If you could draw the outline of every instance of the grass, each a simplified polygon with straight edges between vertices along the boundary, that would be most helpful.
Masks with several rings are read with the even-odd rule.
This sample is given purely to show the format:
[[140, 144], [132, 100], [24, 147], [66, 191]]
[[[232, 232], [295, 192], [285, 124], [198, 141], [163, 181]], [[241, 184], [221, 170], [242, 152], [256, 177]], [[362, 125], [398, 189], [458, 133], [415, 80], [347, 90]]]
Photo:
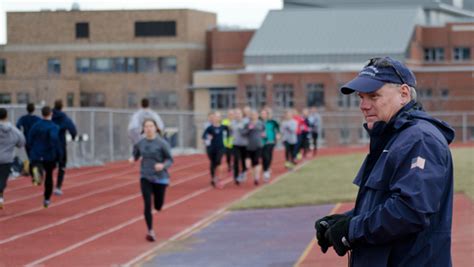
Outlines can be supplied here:
[[[277, 182], [264, 188], [250, 197], [233, 205], [230, 209], [248, 209], [288, 207], [329, 203], [334, 203], [348, 201], [354, 201], [357, 193], [358, 188], [351, 183], [364, 159], [365, 154], [358, 153], [358, 154], [345, 155], [326, 157], [322, 157], [309, 163], [298, 170], [285, 176]], [[463, 192], [474, 200], [474, 148], [458, 148], [452, 149], [455, 171], [455, 192]]]

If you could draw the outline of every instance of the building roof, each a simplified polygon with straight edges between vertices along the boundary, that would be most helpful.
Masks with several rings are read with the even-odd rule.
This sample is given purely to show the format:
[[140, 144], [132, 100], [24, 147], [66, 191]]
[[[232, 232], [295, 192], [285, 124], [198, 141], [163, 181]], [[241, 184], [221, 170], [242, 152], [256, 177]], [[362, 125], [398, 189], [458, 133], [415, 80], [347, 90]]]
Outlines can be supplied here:
[[391, 7], [393, 8], [349, 9], [315, 9], [311, 8], [278, 10], [270, 11], [260, 29], [255, 33], [244, 54], [246, 64], [308, 64], [360, 62], [373, 56], [388, 55], [400, 59], [404, 59], [416, 24], [423, 24], [423, 9], [419, 7]]

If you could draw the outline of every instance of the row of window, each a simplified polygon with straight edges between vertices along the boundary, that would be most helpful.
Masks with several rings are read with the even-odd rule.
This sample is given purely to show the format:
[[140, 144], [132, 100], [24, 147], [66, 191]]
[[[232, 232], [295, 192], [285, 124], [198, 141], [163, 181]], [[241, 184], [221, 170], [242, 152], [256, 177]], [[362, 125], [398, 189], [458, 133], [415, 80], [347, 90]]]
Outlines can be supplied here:
[[[211, 109], [221, 109], [236, 108], [236, 87], [230, 87], [228, 88], [210, 88], [210, 103]], [[273, 105], [277, 107], [286, 108], [294, 107], [294, 90], [292, 84], [283, 83], [273, 85]], [[266, 88], [262, 85], [246, 85], [246, 104], [254, 108], [260, 108], [266, 105]], [[306, 86], [306, 92], [307, 106], [315, 106], [319, 107], [324, 106], [324, 88], [323, 84], [315, 83], [311, 83]]]
[[175, 56], [168, 56], [166, 57], [160, 57], [156, 58], [152, 57], [125, 57], [103, 58], [80, 58], [76, 59], [76, 72], [79, 73], [145, 73], [149, 72], [158, 73], [175, 73], [177, 70], [177, 60]]
[[[30, 94], [26, 92], [19, 92], [16, 94], [17, 104], [26, 104], [31, 102], [30, 95]], [[0, 104], [12, 104], [12, 94], [10, 93], [0, 93]], [[67, 96], [66, 102], [67, 106], [74, 106], [74, 93], [68, 93]]]
[[[160, 57], [156, 58], [148, 57], [125, 57], [103, 58], [80, 58], [76, 59], [76, 72], [79, 73], [145, 73], [149, 72], [158, 73], [177, 73], [177, 59], [173, 56], [168, 56], [166, 57]], [[49, 58], [47, 61], [47, 70], [48, 74], [61, 74], [61, 61], [57, 58]], [[0, 74], [6, 74], [6, 59], [0, 59]]]
[[[176, 36], [176, 21], [139, 21], [135, 23], [134, 27], [135, 33], [135, 37], [171, 37]], [[76, 39], [85, 39], [89, 38], [90, 34], [89, 27], [89, 22], [79, 22], [75, 24]]]
[[[178, 97], [176, 92], [167, 91], [163, 92], [153, 92], [147, 95], [150, 101], [150, 107], [157, 109], [174, 109], [178, 107]], [[80, 106], [85, 107], [105, 107], [106, 105], [105, 98], [106, 100], [105, 93], [80, 93]], [[26, 104], [30, 102], [30, 94], [25, 92], [18, 92], [16, 96], [17, 104]], [[138, 98], [136, 93], [128, 93], [127, 98], [127, 103], [129, 108], [134, 108], [138, 107]], [[0, 93], [0, 104], [12, 104], [12, 93]], [[66, 102], [67, 106], [74, 106], [74, 93], [68, 93], [66, 98]]]
[[[443, 61], [445, 60], [445, 49], [441, 47], [430, 47], [428, 48], [424, 48], [424, 60], [428, 62], [432, 62]], [[471, 60], [471, 54], [470, 47], [455, 47], [453, 48], [452, 59], [455, 61], [466, 61]]]

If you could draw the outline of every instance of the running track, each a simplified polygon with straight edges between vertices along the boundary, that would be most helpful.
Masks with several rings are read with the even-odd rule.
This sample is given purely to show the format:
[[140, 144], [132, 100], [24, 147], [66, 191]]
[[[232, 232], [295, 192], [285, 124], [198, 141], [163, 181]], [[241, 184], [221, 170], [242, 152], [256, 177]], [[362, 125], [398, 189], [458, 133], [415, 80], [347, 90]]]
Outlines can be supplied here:
[[[166, 242], [184, 235], [197, 226], [204, 223], [209, 217], [255, 189], [251, 181], [238, 187], [233, 184], [229, 174], [226, 178], [226, 187], [222, 190], [213, 189], [209, 185], [208, 159], [203, 155], [175, 157], [175, 163], [171, 169], [171, 186], [168, 188], [164, 210], [153, 218], [158, 240], [154, 244], [144, 240], [146, 229], [142, 213], [142, 203], [138, 180], [138, 164], [132, 166], [124, 162], [116, 162], [100, 167], [92, 167], [72, 169], [67, 172], [64, 188], [65, 195], [60, 197], [53, 196], [51, 206], [47, 209], [42, 208], [42, 187], [33, 187], [28, 179], [20, 178], [10, 182], [5, 193], [5, 209], [0, 211], [0, 266], [44, 265], [49, 266], [105, 266], [131, 264], [138, 262]], [[273, 173], [274, 177], [284, 172], [282, 154], [276, 152]], [[327, 155], [367, 151], [366, 148], [351, 150], [345, 149], [322, 150], [319, 155]]]
[[[142, 213], [143, 206], [138, 182], [139, 164], [131, 165], [127, 162], [117, 162], [98, 167], [91, 167], [68, 170], [63, 189], [65, 194], [59, 197], [53, 196], [51, 206], [45, 210], [42, 206], [42, 198], [43, 187], [34, 187], [28, 178], [20, 178], [9, 182], [5, 195], [5, 209], [0, 211], [0, 266], [44, 265], [49, 266], [104, 266], [128, 264], [140, 260], [142, 256], [162, 242], [175, 238], [203, 220], [256, 188], [250, 180], [240, 186], [234, 185], [229, 172], [225, 178], [226, 186], [223, 190], [213, 189], [209, 184], [208, 160], [205, 155], [177, 156], [170, 171], [172, 183], [168, 189], [163, 211], [154, 217], [154, 224], [158, 239], [155, 243], [145, 242], [146, 229]], [[274, 161], [273, 176], [284, 173], [282, 153], [276, 153]]]

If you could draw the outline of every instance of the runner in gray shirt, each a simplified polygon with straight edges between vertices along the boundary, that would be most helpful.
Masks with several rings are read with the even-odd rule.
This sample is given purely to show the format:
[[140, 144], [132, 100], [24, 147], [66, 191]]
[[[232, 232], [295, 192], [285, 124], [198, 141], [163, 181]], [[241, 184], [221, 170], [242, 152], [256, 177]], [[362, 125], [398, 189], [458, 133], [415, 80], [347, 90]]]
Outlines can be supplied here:
[[157, 240], [153, 229], [153, 223], [151, 201], [152, 195], [154, 199], [154, 206], [157, 211], [160, 211], [163, 205], [165, 196], [166, 189], [169, 183], [169, 175], [168, 170], [173, 162], [169, 144], [159, 136], [157, 124], [153, 119], [145, 119], [143, 125], [145, 136], [145, 138], [141, 139], [138, 143], [134, 145], [133, 156], [129, 161], [133, 163], [141, 158], [140, 178], [141, 190], [144, 202], [144, 214], [148, 230], [148, 233], [146, 239], [151, 242]]

